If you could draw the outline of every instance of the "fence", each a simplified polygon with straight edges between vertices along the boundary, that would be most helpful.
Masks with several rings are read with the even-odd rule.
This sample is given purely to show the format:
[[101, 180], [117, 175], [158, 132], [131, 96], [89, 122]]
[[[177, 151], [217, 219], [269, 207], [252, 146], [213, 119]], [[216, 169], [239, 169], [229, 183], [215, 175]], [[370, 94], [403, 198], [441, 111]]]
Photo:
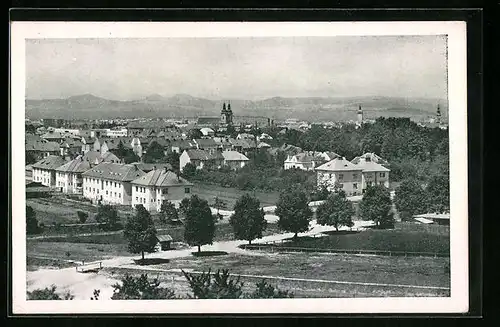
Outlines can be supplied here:
[[245, 249], [252, 250], [257, 250], [262, 251], [262, 250], [274, 252], [310, 252], [326, 253], [349, 254], [381, 255], [390, 256], [402, 256], [406, 257], [411, 256], [441, 257], [449, 257], [449, 253], [431, 252], [422, 252], [400, 251], [371, 250], [345, 249], [329, 249], [315, 248], [297, 247], [277, 246], [273, 243], [283, 243], [283, 240], [271, 243], [253, 244], [250, 245], [248, 244], [240, 246]]

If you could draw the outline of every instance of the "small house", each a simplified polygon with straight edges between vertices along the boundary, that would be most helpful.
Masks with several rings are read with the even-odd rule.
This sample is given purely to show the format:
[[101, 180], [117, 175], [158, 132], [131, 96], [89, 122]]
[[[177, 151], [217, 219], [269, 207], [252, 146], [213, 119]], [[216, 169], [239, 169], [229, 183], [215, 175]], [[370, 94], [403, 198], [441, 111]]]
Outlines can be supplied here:
[[170, 250], [171, 248], [171, 244], [173, 240], [173, 238], [169, 235], [157, 235], [157, 239], [158, 243], [157, 244], [157, 248], [162, 251]]

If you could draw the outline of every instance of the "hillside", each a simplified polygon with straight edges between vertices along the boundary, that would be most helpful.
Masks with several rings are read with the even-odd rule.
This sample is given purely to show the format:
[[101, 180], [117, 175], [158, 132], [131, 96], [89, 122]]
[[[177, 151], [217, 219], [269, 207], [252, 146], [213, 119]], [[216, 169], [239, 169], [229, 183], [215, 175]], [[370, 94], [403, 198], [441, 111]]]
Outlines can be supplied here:
[[[366, 118], [371, 119], [381, 116], [410, 117], [414, 119], [421, 119], [435, 114], [437, 103], [441, 105], [443, 117], [447, 118], [447, 106], [442, 99], [410, 99], [390, 97], [320, 97], [292, 98], [275, 97], [256, 101], [236, 99], [231, 99], [231, 105], [235, 116], [262, 116], [277, 119], [297, 118], [311, 121], [356, 119], [356, 113], [358, 106], [362, 106]], [[33, 119], [48, 118], [81, 119], [93, 119], [147, 117], [194, 117], [202, 115], [219, 115], [222, 101], [206, 99], [184, 94], [178, 94], [171, 97], [165, 97], [158, 94], [153, 94], [138, 100], [126, 101], [111, 100], [95, 96], [91, 94], [84, 94], [61, 99], [26, 100], [26, 115]]]

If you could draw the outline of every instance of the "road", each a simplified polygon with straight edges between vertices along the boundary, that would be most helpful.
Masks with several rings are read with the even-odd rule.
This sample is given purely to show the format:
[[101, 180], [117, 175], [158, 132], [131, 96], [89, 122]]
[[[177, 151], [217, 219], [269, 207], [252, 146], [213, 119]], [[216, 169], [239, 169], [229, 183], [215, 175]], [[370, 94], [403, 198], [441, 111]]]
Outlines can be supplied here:
[[[107, 276], [103, 274], [86, 273], [77, 273], [75, 267], [60, 269], [40, 269], [36, 271], [27, 272], [27, 291], [35, 289], [47, 287], [54, 284], [60, 292], [69, 291], [75, 296], [75, 300], [82, 300], [89, 299], [95, 289], [101, 289], [101, 299], [109, 299], [112, 295], [112, 285], [118, 281], [111, 276]], [[222, 251], [230, 253], [236, 253], [248, 255], [266, 255], [265, 253], [241, 249], [237, 246], [248, 242], [236, 240], [237, 241], [227, 241], [215, 242], [211, 245], [206, 245], [201, 248], [205, 251]], [[161, 252], [152, 253], [147, 255], [147, 258], [155, 258], [172, 259], [192, 256], [191, 253], [197, 251], [196, 246], [191, 248]], [[115, 267], [130, 266], [137, 257], [127, 256], [122, 256], [100, 261], [103, 267]], [[299, 236], [312, 236], [326, 231], [330, 231], [336, 229], [334, 227], [317, 225], [314, 220], [310, 226], [310, 231], [303, 233], [299, 233]], [[278, 241], [293, 237], [294, 233], [281, 233], [270, 235], [254, 241], [257, 242], [263, 242]], [[356, 221], [353, 230], [374, 224], [368, 221]]]

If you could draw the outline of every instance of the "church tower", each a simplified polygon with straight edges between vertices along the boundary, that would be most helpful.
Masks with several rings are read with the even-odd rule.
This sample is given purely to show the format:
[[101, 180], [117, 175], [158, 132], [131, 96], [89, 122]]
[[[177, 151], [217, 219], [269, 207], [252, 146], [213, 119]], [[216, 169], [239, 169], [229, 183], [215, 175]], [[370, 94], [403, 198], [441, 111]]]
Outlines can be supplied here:
[[436, 122], [439, 124], [441, 124], [441, 112], [439, 104], [438, 103], [437, 109]]
[[357, 112], [357, 121], [360, 125], [363, 121], [363, 112], [361, 106], [360, 104]]
[[226, 123], [226, 113], [227, 115], [226, 105], [224, 101], [223, 106], [221, 112], [221, 123], [224, 124]]
[[230, 103], [228, 101], [228, 105], [226, 113], [227, 117], [226, 115], [226, 122], [228, 125], [232, 125], [233, 123], [233, 112], [232, 112]]

